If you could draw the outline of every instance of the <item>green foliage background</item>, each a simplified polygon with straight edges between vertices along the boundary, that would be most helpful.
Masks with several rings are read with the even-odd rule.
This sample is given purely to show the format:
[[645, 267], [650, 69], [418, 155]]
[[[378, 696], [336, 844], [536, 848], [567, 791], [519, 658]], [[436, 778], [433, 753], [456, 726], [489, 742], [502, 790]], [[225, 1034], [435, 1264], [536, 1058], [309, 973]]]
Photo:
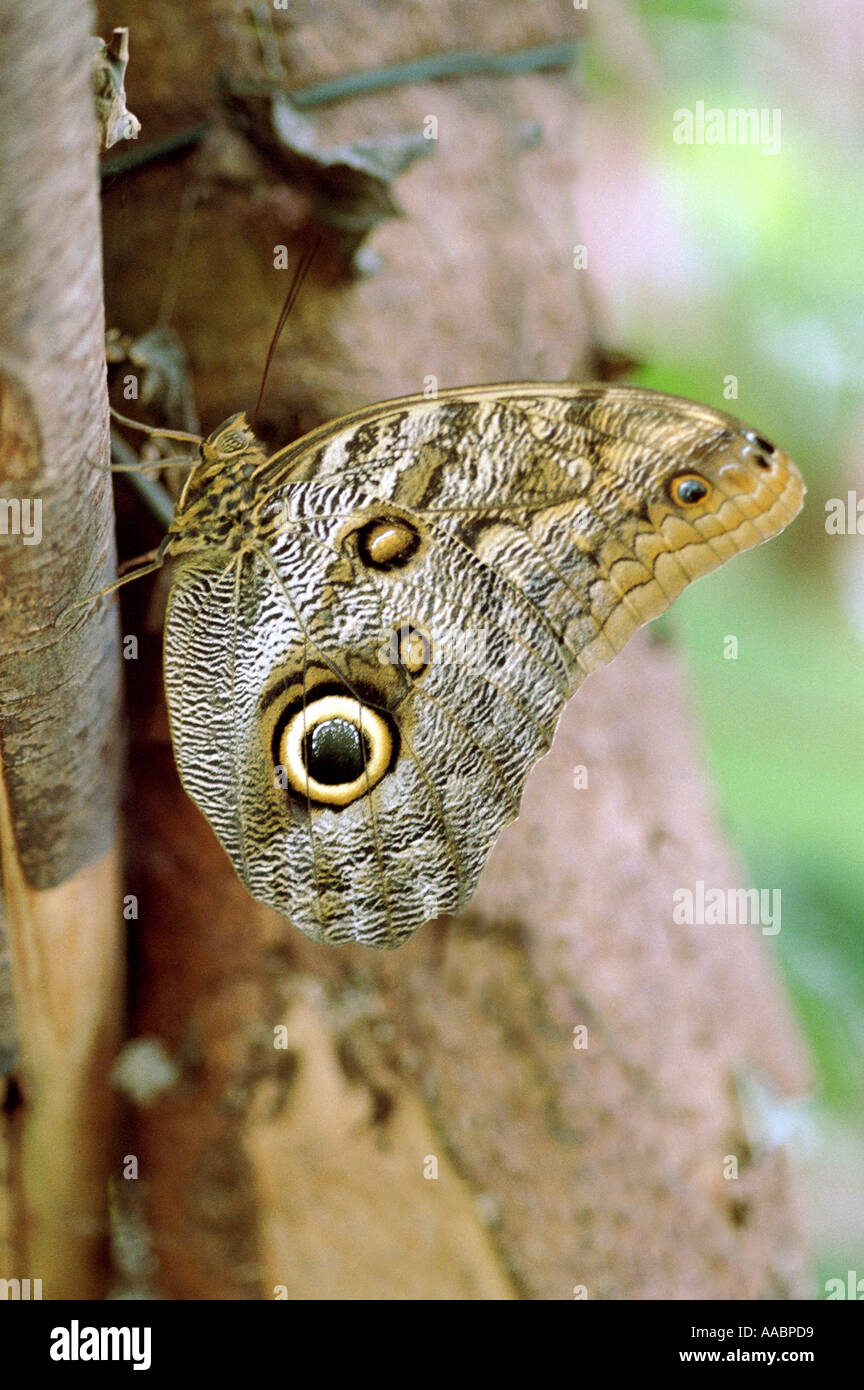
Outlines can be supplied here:
[[[864, 1275], [864, 760], [864, 536], [827, 536], [824, 503], [855, 488], [864, 500], [864, 320], [862, 142], [847, 113], [864, 105], [864, 84], [825, 83], [823, 71], [809, 72], [807, 25], [821, 22], [810, 7], [710, 0], [633, 0], [634, 31], [648, 56], [653, 79], [635, 90], [625, 49], [600, 37], [588, 44], [582, 76], [591, 108], [637, 132], [644, 167], [700, 262], [689, 300], [643, 264], [632, 281], [603, 287], [612, 302], [615, 342], [643, 363], [634, 380], [726, 408], [754, 425], [794, 457], [808, 482], [806, 510], [782, 539], [743, 557], [685, 593], [662, 624], [686, 647], [720, 808], [754, 885], [782, 888], [782, 931], [772, 942], [809, 1041], [820, 1081], [795, 1147], [815, 1228], [818, 1287], [851, 1268]], [[757, 147], [677, 145], [672, 138], [674, 110], [699, 102], [722, 108], [779, 108], [783, 148], [772, 157]], [[724, 637], [738, 637], [738, 660], [723, 659]], [[724, 381], [732, 373], [738, 380], [738, 399], [724, 399]]]

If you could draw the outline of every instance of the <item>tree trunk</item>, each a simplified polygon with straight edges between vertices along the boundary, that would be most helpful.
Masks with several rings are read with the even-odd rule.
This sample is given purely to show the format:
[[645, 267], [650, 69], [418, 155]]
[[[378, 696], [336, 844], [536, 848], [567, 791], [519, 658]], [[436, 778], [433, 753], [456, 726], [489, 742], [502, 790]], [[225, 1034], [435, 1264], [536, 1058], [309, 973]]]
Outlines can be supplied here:
[[108, 476], [96, 132], [91, 85], [91, 11], [76, 0], [35, 0], [25, 6], [6, 6], [0, 20], [0, 268], [5, 291], [0, 302], [0, 485], [9, 519], [0, 552], [0, 835], [10, 965], [4, 973], [14, 998], [0, 1012], [7, 1100], [0, 1137], [6, 1186], [7, 1240], [0, 1252], [0, 1276], [41, 1280], [44, 1298], [98, 1296], [106, 1284], [107, 1196], [113, 1129], [106, 1072], [114, 1051], [121, 1007], [119, 961], [119, 859], [116, 846], [119, 781], [119, 659], [115, 605], [106, 602], [76, 610], [68, 625], [56, 626], [64, 609], [111, 579], [114, 555]]
[[[782, 1091], [795, 1091], [806, 1077], [801, 1047], [761, 941], [746, 927], [706, 935], [672, 925], [672, 891], [695, 880], [734, 884], [739, 879], [708, 808], [677, 660], [644, 635], [580, 694], [567, 712], [553, 750], [531, 777], [521, 819], [502, 836], [472, 907], [455, 921], [428, 926], [395, 954], [314, 946], [248, 897], [206, 825], [176, 783], [158, 680], [158, 627], [143, 595], [129, 592], [125, 630], [140, 637], [134, 696], [134, 749], [127, 810], [130, 884], [140, 905], [134, 943], [134, 1034], [160, 1039], [179, 1069], [179, 1083], [136, 1115], [137, 1182], [122, 1187], [156, 1259], [151, 1287], [175, 1298], [574, 1298], [747, 1298], [800, 1296], [806, 1288], [801, 1241], [782, 1154], [747, 1143], [733, 1081], [741, 1067], [766, 1073]], [[574, 268], [579, 104], [564, 72], [426, 81], [315, 110], [319, 141], [329, 148], [438, 123], [433, 153], [396, 180], [404, 218], [382, 222], [370, 240], [380, 259], [376, 273], [352, 281], [325, 252], [311, 273], [278, 352], [258, 430], [274, 446], [346, 409], [425, 385], [583, 376], [596, 347]], [[300, 245], [312, 203], [219, 140], [195, 154], [114, 178], [106, 192], [109, 322], [134, 335], [156, 322], [185, 188], [204, 180], [186, 242], [173, 322], [191, 356], [204, 428], [251, 404], [286, 281], [272, 266], [275, 244]], [[343, 73], [460, 48], [507, 52], [574, 36], [580, 15], [546, 3], [362, 9], [334, 0], [293, 23], [272, 12], [289, 89]], [[209, 115], [215, 69], [261, 70], [244, 5], [146, 3], [130, 7], [132, 57], [127, 84], [145, 142]], [[218, 181], [229, 153], [248, 181]], [[588, 789], [574, 789], [574, 764], [588, 767]], [[277, 1025], [287, 1028], [288, 1048], [273, 1047]], [[125, 21], [112, 7], [102, 26]]]

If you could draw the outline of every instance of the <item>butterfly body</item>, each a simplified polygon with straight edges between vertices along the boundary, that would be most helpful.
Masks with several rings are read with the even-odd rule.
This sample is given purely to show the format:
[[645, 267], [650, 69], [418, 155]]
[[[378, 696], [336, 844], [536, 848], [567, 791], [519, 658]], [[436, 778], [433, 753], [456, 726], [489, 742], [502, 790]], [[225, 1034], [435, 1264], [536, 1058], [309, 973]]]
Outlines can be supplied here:
[[184, 786], [206, 815], [253, 897], [276, 908], [315, 940], [397, 946], [423, 922], [466, 903], [501, 827], [516, 816], [530, 766], [549, 748], [562, 707], [588, 673], [611, 658], [638, 626], [661, 613], [688, 582], [783, 528], [800, 508], [804, 487], [793, 463], [737, 421], [715, 410], [639, 388], [529, 383], [466, 389], [381, 403], [335, 421], [269, 457], [239, 414], [203, 442], [163, 547], [176, 560], [165, 628], [166, 686], [177, 763]]

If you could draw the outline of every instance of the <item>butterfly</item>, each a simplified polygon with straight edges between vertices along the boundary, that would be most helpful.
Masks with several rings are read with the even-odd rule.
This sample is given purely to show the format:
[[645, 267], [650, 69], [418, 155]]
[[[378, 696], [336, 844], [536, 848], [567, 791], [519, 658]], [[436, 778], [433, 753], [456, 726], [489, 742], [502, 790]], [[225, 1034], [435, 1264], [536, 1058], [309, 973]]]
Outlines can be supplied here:
[[612, 659], [635, 630], [664, 611], [685, 586], [738, 553], [779, 533], [803, 506], [804, 484], [794, 462], [750, 428], [720, 411], [663, 393], [628, 386], [555, 383], [479, 386], [387, 401], [348, 414], [269, 455], [240, 412], [203, 440], [153, 565], [174, 561], [164, 636], [164, 676], [174, 751], [182, 784], [210, 823], [248, 891], [316, 941], [395, 948], [426, 921], [466, 905], [501, 829], [517, 816], [528, 772], [550, 746], [561, 710], [588, 674]]

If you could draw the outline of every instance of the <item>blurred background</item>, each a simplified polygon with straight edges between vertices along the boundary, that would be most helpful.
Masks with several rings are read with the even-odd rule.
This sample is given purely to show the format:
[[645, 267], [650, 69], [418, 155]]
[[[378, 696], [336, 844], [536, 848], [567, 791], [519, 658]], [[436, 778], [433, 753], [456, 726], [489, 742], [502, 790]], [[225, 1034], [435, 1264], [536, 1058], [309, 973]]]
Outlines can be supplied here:
[[[813, 1230], [820, 1297], [827, 1279], [864, 1272], [864, 523], [862, 368], [864, 364], [862, 53], [864, 8], [850, 0], [814, 6], [801, 0], [622, 0], [591, 9], [591, 34], [581, 71], [586, 97], [578, 226], [588, 250], [587, 282], [609, 346], [639, 361], [629, 379], [711, 403], [742, 417], [796, 458], [810, 489], [804, 513], [778, 543], [743, 557], [685, 593], [662, 623], [685, 645], [709, 762], [725, 823], [755, 885], [782, 886], [782, 931], [767, 944], [776, 953], [818, 1069], [818, 1091], [805, 1107], [774, 1106], [773, 1122], [796, 1159]], [[696, 113], [699, 102], [707, 108], [756, 108], [779, 113], [779, 150], [739, 144], [676, 143], [682, 108]], [[861, 534], [828, 534], [825, 519], [857, 489]], [[724, 638], [738, 637], [738, 659], [724, 658]], [[730, 633], [728, 613], [743, 614]]]

